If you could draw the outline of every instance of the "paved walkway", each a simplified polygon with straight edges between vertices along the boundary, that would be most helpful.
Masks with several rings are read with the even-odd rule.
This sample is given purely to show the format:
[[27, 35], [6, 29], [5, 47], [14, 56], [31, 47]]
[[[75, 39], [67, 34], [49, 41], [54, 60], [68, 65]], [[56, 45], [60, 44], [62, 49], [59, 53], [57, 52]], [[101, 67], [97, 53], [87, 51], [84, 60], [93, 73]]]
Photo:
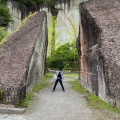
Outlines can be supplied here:
[[[84, 99], [83, 95], [73, 90], [70, 84], [66, 83], [66, 81], [70, 80], [74, 80], [66, 77], [65, 80], [63, 83], [65, 87], [65, 92], [62, 92], [60, 85], [58, 84], [55, 92], [51, 92], [52, 90], [53, 85], [47, 88], [42, 90], [38, 93], [36, 93], [36, 96], [34, 100], [32, 100], [32, 101], [24, 114], [19, 115], [11, 114], [13, 115], [4, 114], [0, 114], [0, 120], [120, 120], [120, 115], [110, 112], [95, 110], [90, 109], [86, 104], [86, 100]], [[50, 82], [53, 82], [53, 80], [50, 80]]]

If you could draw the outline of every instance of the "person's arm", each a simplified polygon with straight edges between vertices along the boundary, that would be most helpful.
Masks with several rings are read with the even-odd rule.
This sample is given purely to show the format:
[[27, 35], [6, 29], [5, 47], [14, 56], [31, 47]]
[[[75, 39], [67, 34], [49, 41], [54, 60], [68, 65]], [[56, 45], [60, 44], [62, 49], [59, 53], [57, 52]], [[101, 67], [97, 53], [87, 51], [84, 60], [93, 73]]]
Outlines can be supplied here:
[[56, 70], [52, 70], [49, 68], [47, 68], [49, 72], [55, 72], [56, 74]]

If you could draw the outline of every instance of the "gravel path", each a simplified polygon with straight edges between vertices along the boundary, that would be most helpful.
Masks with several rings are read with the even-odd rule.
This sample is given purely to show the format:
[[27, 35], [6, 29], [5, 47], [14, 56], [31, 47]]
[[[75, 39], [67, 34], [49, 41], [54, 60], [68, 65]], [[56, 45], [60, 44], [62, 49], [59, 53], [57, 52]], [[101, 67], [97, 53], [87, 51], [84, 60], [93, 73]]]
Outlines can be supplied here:
[[[58, 84], [55, 92], [51, 92], [52, 90], [53, 85], [47, 88], [42, 90], [38, 93], [36, 93], [34, 100], [32, 100], [29, 106], [24, 114], [18, 115], [13, 114], [13, 115], [4, 114], [0, 114], [0, 120], [120, 120], [120, 115], [118, 114], [114, 114], [111, 112], [106, 111], [94, 110], [90, 109], [86, 104], [86, 101], [83, 96], [79, 93], [73, 90], [70, 84], [66, 83], [66, 81], [71, 80], [73, 80], [69, 78], [66, 78], [63, 84], [64, 84], [65, 88], [65, 92], [62, 92], [60, 85]], [[53, 82], [53, 80], [50, 80], [50, 82]]]

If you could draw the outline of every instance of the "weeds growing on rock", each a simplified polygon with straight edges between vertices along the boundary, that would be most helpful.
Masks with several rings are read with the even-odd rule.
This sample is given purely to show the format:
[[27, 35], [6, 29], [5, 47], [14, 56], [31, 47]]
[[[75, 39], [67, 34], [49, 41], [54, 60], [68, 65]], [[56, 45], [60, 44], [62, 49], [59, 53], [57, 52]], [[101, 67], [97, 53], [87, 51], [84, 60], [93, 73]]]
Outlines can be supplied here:
[[0, 90], [0, 99], [3, 98], [4, 92], [3, 90]]

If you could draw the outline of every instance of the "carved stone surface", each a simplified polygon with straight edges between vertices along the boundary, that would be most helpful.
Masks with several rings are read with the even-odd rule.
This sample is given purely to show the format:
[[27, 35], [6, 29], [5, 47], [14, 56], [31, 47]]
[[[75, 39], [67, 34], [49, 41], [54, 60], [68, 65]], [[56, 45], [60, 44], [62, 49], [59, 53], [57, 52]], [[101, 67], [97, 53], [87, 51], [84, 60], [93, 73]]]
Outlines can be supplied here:
[[[78, 36], [79, 22], [79, 3], [80, 3], [87, 0], [55, 0], [55, 5], [52, 10], [51, 7], [51, 5], [46, 4], [42, 4], [40, 5], [27, 8], [23, 5], [13, 1], [14, 0], [8, 0], [7, 5], [7, 6], [10, 10], [10, 12], [12, 15], [12, 17], [14, 22], [9, 23], [8, 30], [9, 32], [13, 32], [19, 25], [23, 18], [24, 18], [29, 15], [28, 14], [32, 13], [36, 11], [45, 11], [47, 14], [48, 26], [51, 30], [52, 26], [52, 15], [56, 15], [57, 13], [57, 20], [56, 29], [56, 33], [59, 33], [59, 36], [57, 37], [57, 41], [61, 42], [61, 44], [68, 42], [70, 42], [72, 40], [76, 40], [77, 34]], [[76, 29], [77, 31], [74, 30]]]
[[120, 69], [120, 13], [120, 3], [114, 0], [98, 0], [100, 1], [94, 0], [89, 0], [91, 1], [80, 4], [80, 12], [81, 18], [80, 33], [78, 43], [80, 49], [79, 50], [81, 60], [81, 67], [80, 76], [82, 84], [93, 93], [101, 97], [102, 99], [107, 101], [115, 105], [119, 102], [120, 98]]
[[27, 16], [28, 16], [28, 12], [30, 12], [26, 9], [28, 8], [26, 7], [22, 4], [16, 2], [12, 0], [7, 0], [7, 2], [6, 6], [9, 8], [10, 12], [13, 22], [10, 22], [7, 27], [7, 31], [11, 33], [11, 32], [15, 31], [18, 27], [18, 25], [19, 27], [23, 19]]
[[46, 14], [45, 12], [41, 12], [39, 13], [38, 13], [29, 18], [25, 24], [21, 26], [21, 28], [17, 31], [11, 35], [7, 38], [7, 42], [0, 46], [0, 84], [1, 86], [10, 87], [17, 87], [27, 85], [27, 88], [37, 81], [39, 81], [43, 75], [44, 73], [45, 67], [45, 63], [47, 44], [47, 23]]

